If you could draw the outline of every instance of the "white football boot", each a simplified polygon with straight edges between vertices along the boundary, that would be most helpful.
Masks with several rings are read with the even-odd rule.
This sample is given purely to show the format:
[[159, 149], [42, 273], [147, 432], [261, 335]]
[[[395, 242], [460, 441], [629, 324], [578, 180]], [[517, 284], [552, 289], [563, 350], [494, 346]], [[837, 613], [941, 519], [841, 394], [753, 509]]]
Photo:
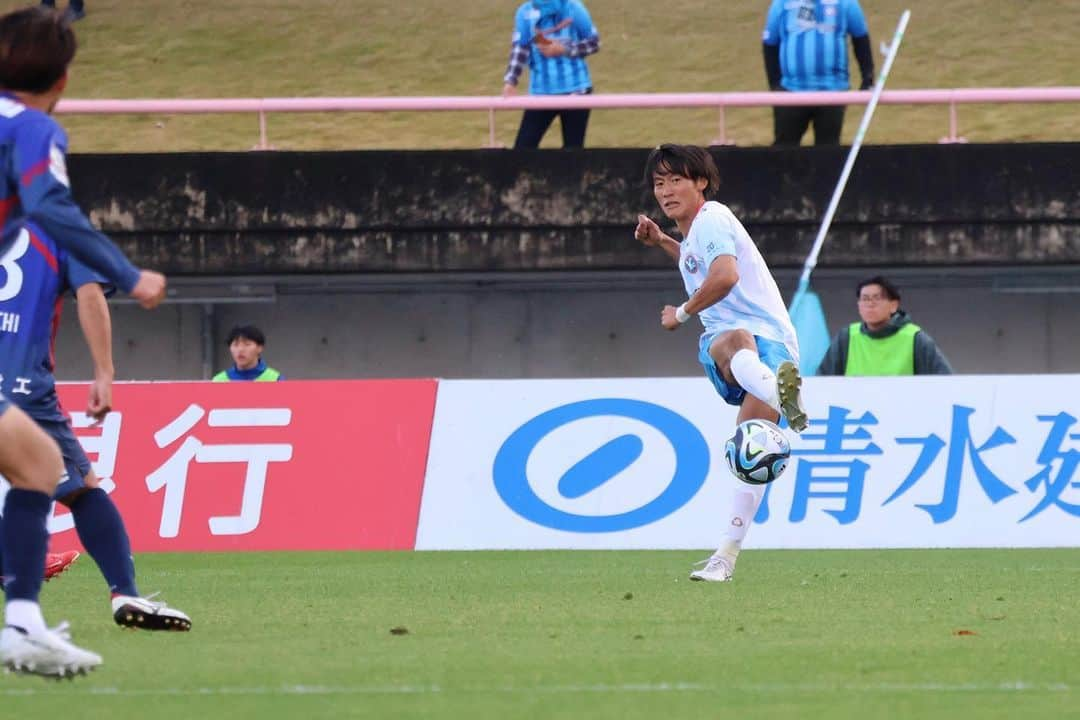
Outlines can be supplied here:
[[85, 674], [102, 664], [102, 656], [71, 644], [68, 625], [65, 621], [55, 628], [32, 632], [19, 627], [7, 625], [0, 634], [0, 662], [10, 672], [56, 678], [62, 678]]
[[139, 629], [165, 631], [190, 631], [192, 624], [190, 618], [180, 610], [169, 607], [163, 602], [151, 600], [157, 593], [144, 598], [135, 596], [118, 595], [112, 598], [112, 607], [114, 620], [120, 626]]
[[787, 421], [792, 430], [798, 433], [804, 432], [808, 425], [808, 417], [803, 405], [801, 397], [801, 391], [802, 379], [797, 366], [792, 361], [784, 361], [779, 366], [776, 374], [778, 395], [781, 413]]
[[690, 573], [690, 580], [695, 581], [722, 582], [731, 581], [734, 571], [734, 562], [729, 558], [719, 554], [714, 554], [708, 559], [695, 564], [703, 567]]

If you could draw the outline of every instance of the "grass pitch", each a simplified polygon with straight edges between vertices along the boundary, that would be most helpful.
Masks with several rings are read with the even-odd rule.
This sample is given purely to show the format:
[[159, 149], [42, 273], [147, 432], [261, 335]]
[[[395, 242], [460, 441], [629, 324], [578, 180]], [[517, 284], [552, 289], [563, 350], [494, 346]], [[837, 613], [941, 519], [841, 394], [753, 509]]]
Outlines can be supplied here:
[[105, 655], [105, 665], [90, 677], [58, 684], [32, 678], [0, 677], [0, 701], [5, 717], [167, 718], [553, 718], [790, 717], [866, 718], [871, 717], [1075, 717], [1080, 711], [1080, 608], [1080, 550], [981, 551], [746, 551], [733, 584], [689, 583], [688, 566], [703, 553], [668, 552], [324, 553], [153, 555], [138, 558], [143, 592], [162, 588], [165, 598], [192, 614], [195, 626], [191, 634], [155, 634], [121, 630], [112, 624], [96, 567], [87, 559], [45, 589], [43, 600], [49, 620], [71, 619], [77, 640]]
[[[501, 89], [517, 0], [228, 0], [90, 0], [87, 18], [76, 25], [81, 44], [67, 96], [74, 98], [134, 98], [320, 96], [498, 95]], [[1080, 0], [875, 0], [863, 3], [874, 47], [889, 41], [903, 8], [912, 9], [912, 20], [889, 81], [890, 88], [1076, 85], [1076, 41], [1068, 39], [1080, 12]], [[601, 35], [602, 50], [589, 61], [597, 93], [766, 90], [760, 39], [769, 0], [681, 0], [675, 4], [638, 0], [586, 0]], [[487, 141], [487, 113], [298, 114], [269, 116], [270, 141], [279, 149], [373, 149], [478, 148]], [[63, 116], [75, 152], [170, 152], [182, 150], [249, 150], [258, 140], [256, 116], [229, 116]], [[594, 111], [587, 136], [588, 147], [650, 147], [666, 141], [707, 143], [717, 136], [717, 111], [606, 111]], [[960, 131], [972, 142], [1076, 140], [1080, 109], [1074, 104], [960, 106]], [[934, 143], [948, 131], [946, 107], [880, 106], [868, 136], [868, 143]], [[772, 137], [771, 111], [764, 109], [729, 109], [727, 116], [729, 135], [740, 145], [770, 144]], [[498, 141], [512, 144], [521, 113], [497, 114]], [[862, 108], [851, 106], [845, 126], [845, 142], [853, 137]], [[27, 0], [0, 0], [0, 10], [27, 5]], [[553, 127], [543, 146], [559, 146], [559, 131]]]

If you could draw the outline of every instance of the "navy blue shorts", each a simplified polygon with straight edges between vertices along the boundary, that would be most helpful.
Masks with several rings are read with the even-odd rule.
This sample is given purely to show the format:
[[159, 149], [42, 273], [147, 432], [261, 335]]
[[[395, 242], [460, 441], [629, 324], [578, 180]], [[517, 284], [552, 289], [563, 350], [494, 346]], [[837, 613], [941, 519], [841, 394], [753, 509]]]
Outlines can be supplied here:
[[90, 473], [92, 466], [86, 454], [74, 433], [69, 420], [42, 420], [34, 419], [36, 423], [51, 437], [57, 442], [61, 452], [67, 477], [59, 484], [54, 494], [54, 499], [58, 499], [85, 487], [85, 477]]
[[2, 416], [12, 405], [9, 400], [0, 393], [0, 416]]

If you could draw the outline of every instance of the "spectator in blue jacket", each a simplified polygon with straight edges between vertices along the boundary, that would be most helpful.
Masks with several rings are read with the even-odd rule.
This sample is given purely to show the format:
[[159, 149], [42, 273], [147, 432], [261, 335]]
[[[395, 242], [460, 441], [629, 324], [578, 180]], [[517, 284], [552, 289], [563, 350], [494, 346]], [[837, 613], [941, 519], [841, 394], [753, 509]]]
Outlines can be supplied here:
[[[860, 71], [860, 90], [873, 86], [874, 66], [867, 24], [858, 0], [772, 0], [763, 34], [764, 62], [769, 86], [772, 91], [841, 91], [850, 89], [846, 36], [850, 35]], [[834, 145], [840, 142], [845, 107], [838, 106], [774, 106], [774, 145], [799, 145], [809, 125], [814, 124], [815, 145]]]
[[[527, 63], [530, 71], [529, 93], [533, 95], [578, 95], [591, 93], [593, 88], [585, 57], [599, 51], [599, 35], [585, 6], [578, 0], [528, 0], [517, 9], [509, 63], [504, 78], [503, 97], [514, 95], [522, 71]], [[525, 110], [514, 145], [514, 148], [537, 148], [556, 116], [560, 117], [564, 148], [583, 148], [589, 116], [589, 109], [557, 109], [553, 110]]]

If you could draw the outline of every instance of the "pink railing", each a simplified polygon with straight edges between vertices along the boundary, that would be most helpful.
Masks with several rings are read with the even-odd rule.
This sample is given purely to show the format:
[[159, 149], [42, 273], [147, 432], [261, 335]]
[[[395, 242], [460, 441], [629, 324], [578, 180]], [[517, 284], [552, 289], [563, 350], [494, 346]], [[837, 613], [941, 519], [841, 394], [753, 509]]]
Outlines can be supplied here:
[[[259, 115], [259, 142], [255, 149], [270, 149], [266, 119], [269, 113], [322, 112], [394, 112], [487, 111], [489, 119], [488, 147], [496, 147], [495, 112], [529, 109], [601, 109], [716, 108], [719, 112], [719, 130], [713, 144], [730, 144], [726, 126], [725, 108], [815, 105], [862, 105], [870, 101], [871, 91], [847, 92], [812, 92], [648, 93], [545, 96], [381, 97], [136, 100], [62, 100], [57, 108], [58, 112], [70, 114], [192, 114], [251, 113]], [[957, 106], [961, 104], [1038, 103], [1080, 102], [1080, 87], [1046, 87], [1042, 88], [985, 88], [906, 90], [885, 90], [879, 103], [889, 105], [949, 105], [949, 132], [940, 142], [965, 142], [958, 129]]]

